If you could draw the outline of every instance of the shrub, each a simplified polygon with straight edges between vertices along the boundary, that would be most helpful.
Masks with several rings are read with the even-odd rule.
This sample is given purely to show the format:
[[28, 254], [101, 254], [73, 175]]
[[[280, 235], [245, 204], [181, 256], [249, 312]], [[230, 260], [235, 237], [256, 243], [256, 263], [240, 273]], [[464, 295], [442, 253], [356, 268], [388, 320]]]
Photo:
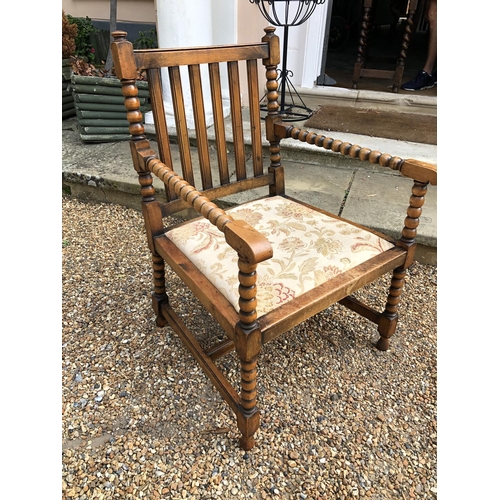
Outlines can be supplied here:
[[70, 23], [67, 16], [65, 14], [64, 9], [62, 12], [62, 58], [67, 59], [75, 53], [76, 48], [76, 44], [75, 40], [78, 33], [78, 29], [77, 25]]
[[157, 35], [156, 29], [152, 28], [145, 32], [139, 30], [139, 36], [133, 43], [134, 48], [139, 49], [143, 49], [158, 48]]
[[98, 29], [94, 27], [89, 17], [81, 18], [73, 17], [67, 14], [68, 21], [72, 24], [77, 25], [78, 33], [75, 40], [76, 45], [75, 54], [80, 57], [85, 58], [91, 63], [95, 63], [95, 52], [91, 42], [90, 35], [98, 31]]

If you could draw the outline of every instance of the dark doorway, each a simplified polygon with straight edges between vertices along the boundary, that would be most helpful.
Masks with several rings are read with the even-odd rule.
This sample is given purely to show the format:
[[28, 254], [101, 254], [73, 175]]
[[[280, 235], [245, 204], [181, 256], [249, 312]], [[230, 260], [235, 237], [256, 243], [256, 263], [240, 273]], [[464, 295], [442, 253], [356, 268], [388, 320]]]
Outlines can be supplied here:
[[[347, 88], [352, 88], [352, 78], [359, 47], [361, 24], [363, 13], [363, 0], [332, 0], [328, 37], [324, 36], [328, 46], [324, 63], [324, 73], [336, 81], [334, 87]], [[395, 68], [396, 59], [400, 52], [406, 23], [406, 1], [390, 0], [378, 0], [374, 11], [373, 26], [370, 32], [370, 41], [369, 48], [370, 60], [365, 67], [374, 67], [391, 70]], [[422, 67], [426, 59], [428, 38], [427, 24], [422, 13], [424, 1], [420, 3], [414, 18], [414, 29], [406, 57], [402, 82], [410, 80]], [[392, 92], [392, 81], [386, 79], [362, 77], [358, 83], [357, 90], [368, 90], [386, 92]], [[437, 87], [418, 92], [415, 94], [437, 96]], [[399, 90], [400, 93], [415, 93]]]

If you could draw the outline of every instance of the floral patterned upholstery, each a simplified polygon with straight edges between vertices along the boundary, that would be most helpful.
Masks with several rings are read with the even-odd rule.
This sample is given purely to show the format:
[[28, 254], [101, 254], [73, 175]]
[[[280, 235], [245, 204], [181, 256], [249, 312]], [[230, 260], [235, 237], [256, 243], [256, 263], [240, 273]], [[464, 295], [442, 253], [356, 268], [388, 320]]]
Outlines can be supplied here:
[[[264, 235], [273, 246], [274, 257], [258, 265], [257, 298], [257, 312], [261, 315], [266, 313], [336, 276], [395, 246], [370, 232], [363, 230], [344, 221], [322, 214], [291, 200], [278, 196], [250, 202], [225, 211], [235, 219], [244, 220]], [[167, 233], [168, 237], [234, 306], [238, 311], [238, 258], [236, 252], [226, 244], [223, 234], [206, 219], [196, 219]]]

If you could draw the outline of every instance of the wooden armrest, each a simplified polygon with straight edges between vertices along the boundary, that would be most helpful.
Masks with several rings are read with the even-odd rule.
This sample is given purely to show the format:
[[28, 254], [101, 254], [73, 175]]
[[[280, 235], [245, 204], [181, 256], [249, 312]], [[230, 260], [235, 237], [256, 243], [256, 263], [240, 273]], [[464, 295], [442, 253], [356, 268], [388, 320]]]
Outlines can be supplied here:
[[161, 180], [182, 199], [215, 226], [224, 233], [226, 241], [243, 259], [252, 264], [256, 264], [272, 257], [273, 253], [272, 247], [268, 240], [259, 232], [243, 220], [235, 220], [223, 210], [201, 193], [193, 186], [155, 157], [149, 157], [146, 161], [146, 168]]
[[251, 264], [256, 264], [265, 261], [273, 256], [273, 250], [269, 241], [258, 231], [243, 220], [234, 220], [224, 226], [224, 230], [226, 241], [238, 254], [242, 256]]
[[272, 129], [272, 137], [280, 139], [291, 138], [297, 140], [328, 150], [375, 164], [390, 168], [398, 171], [404, 176], [426, 184], [437, 185], [437, 166], [426, 162], [412, 159], [405, 159], [368, 148], [322, 135], [292, 126], [292, 125], [287, 126], [280, 122], [270, 122]]
[[429, 163], [413, 159], [404, 160], [399, 170], [403, 176], [426, 183], [430, 183], [432, 185], [437, 185], [437, 166]]

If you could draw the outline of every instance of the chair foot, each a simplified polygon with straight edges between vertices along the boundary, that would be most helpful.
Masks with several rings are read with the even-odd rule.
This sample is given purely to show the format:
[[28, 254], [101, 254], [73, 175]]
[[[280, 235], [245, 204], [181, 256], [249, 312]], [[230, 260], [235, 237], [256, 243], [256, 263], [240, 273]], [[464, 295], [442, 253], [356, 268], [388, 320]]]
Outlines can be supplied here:
[[240, 446], [243, 450], [248, 451], [252, 449], [255, 445], [255, 434], [260, 426], [260, 413], [258, 409], [254, 408], [253, 412], [249, 414], [242, 411], [238, 411], [237, 416], [237, 422], [239, 430], [241, 434], [239, 442]]
[[166, 318], [165, 318], [161, 312], [161, 305], [164, 301], [168, 303], [168, 295], [163, 295], [161, 296], [153, 292], [152, 297], [152, 303], [153, 309], [156, 314], [156, 324], [158, 327], [162, 327], [166, 326], [167, 322]]
[[387, 351], [390, 347], [390, 343], [388, 338], [385, 338], [381, 336], [379, 340], [375, 343], [375, 347], [378, 349], [382, 351]]
[[156, 318], [156, 326], [159, 327], [165, 327], [167, 323], [167, 322], [163, 316], [161, 316]]
[[240, 446], [243, 450], [248, 451], [252, 449], [255, 445], [255, 439], [252, 435], [251, 437], [241, 436], [239, 442]]

